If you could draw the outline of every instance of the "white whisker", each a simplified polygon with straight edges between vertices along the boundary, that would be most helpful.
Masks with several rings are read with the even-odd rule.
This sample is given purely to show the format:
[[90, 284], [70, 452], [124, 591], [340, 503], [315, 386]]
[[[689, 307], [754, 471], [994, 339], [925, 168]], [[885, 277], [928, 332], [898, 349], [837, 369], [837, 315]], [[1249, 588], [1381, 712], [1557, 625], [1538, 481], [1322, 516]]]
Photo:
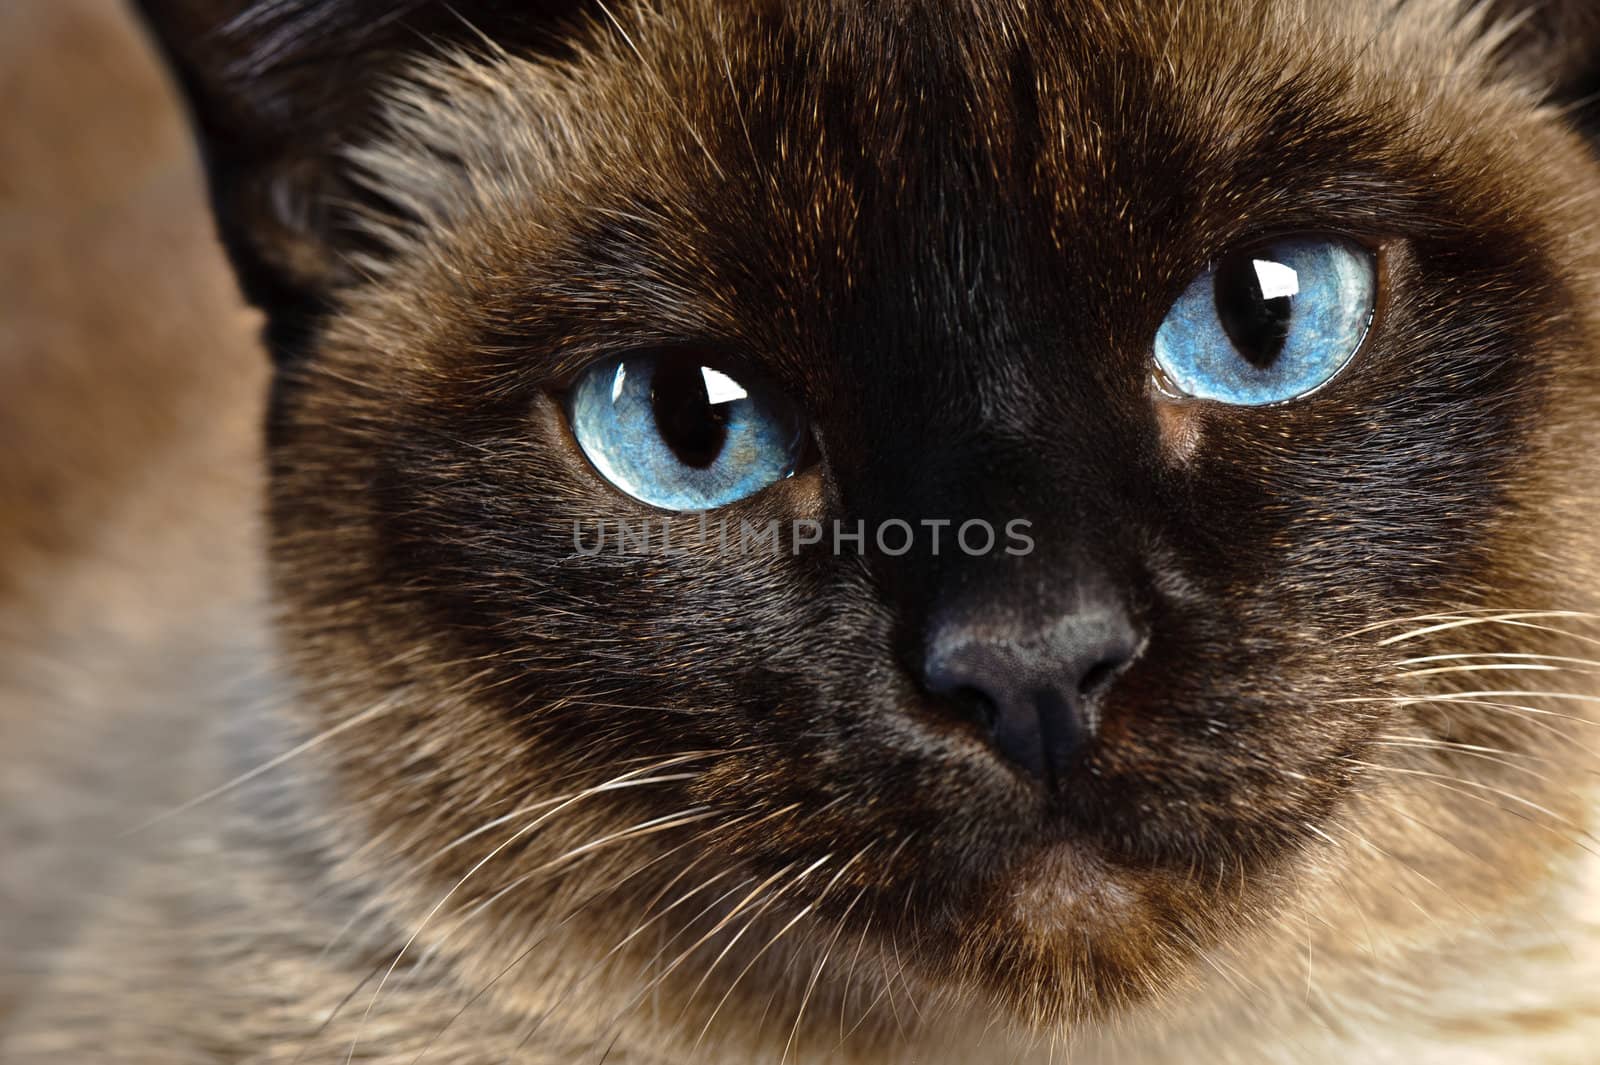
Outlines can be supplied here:
[[1549, 625], [1532, 623], [1539, 619], [1576, 618], [1595, 620], [1596, 615], [1571, 611], [1530, 611], [1479, 618], [1457, 619], [1426, 626], [1378, 641], [1376, 646], [1383, 647], [1405, 642], [1440, 632], [1476, 625], [1494, 624], [1549, 633], [1591, 644], [1600, 645], [1600, 638], [1575, 633]]
[[[639, 776], [658, 768], [665, 768], [702, 756], [697, 753], [664, 760], [661, 764], [633, 770], [581, 792], [543, 814], [495, 847], [468, 870], [434, 905], [395, 955], [369, 1002], [346, 1055], [346, 1065], [352, 1060], [366, 1024], [389, 979], [413, 944], [454, 894], [480, 870], [502, 852], [556, 815], [583, 800], [602, 793], [663, 782], [660, 778]], [[682, 775], [672, 774], [665, 779], [680, 780]]]
[[1580, 836], [1600, 843], [1586, 830], [1558, 814], [1526, 798], [1481, 782], [1420, 770], [1378, 764], [1345, 757], [1343, 760], [1370, 770], [1414, 777], [1493, 807], [1513, 816], [1517, 816], [1556, 835], [1564, 841], [1599, 857], [1600, 853], [1593, 850], [1579, 838], [1568, 837], [1541, 821], [1503, 806], [1464, 788], [1473, 788], [1489, 792], [1499, 797], [1537, 811]]
[[[861, 887], [841, 915], [836, 925], [833, 935], [824, 949], [806, 987], [779, 1065], [786, 1063], [790, 1052], [795, 1046], [805, 1012], [834, 948], [846, 926], [850, 915], [870, 886], [866, 884]], [[851, 865], [873, 848], [870, 843], [840, 869], [834, 879], [835, 883]], [[763, 953], [777, 940], [775, 936], [763, 949]], [[824, 898], [832, 883], [822, 893]]]

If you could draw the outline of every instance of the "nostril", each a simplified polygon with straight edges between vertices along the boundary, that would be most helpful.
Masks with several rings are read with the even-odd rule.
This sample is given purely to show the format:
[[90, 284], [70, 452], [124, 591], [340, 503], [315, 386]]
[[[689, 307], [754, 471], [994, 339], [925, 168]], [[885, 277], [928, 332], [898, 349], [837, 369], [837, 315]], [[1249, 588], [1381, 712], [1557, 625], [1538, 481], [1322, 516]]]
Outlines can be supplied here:
[[1096, 663], [1085, 672], [1078, 683], [1077, 690], [1080, 697], [1087, 699], [1097, 695], [1107, 688], [1126, 663], [1124, 658], [1106, 658]]
[[946, 697], [959, 716], [969, 721], [986, 733], [992, 732], [998, 720], [998, 709], [993, 698], [979, 688], [963, 685], [952, 690]]

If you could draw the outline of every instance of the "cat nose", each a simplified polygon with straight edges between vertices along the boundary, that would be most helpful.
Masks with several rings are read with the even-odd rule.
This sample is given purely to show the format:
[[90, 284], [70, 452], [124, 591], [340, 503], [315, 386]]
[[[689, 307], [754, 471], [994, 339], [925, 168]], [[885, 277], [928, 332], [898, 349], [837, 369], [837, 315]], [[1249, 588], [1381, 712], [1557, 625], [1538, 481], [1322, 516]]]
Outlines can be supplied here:
[[922, 680], [927, 691], [979, 725], [998, 754], [1053, 789], [1069, 771], [1076, 755], [1099, 729], [1099, 698], [1142, 651], [1145, 638], [1125, 607], [1112, 600], [1087, 603], [1044, 624], [1031, 624], [1021, 618], [966, 611], [938, 614], [928, 632]]

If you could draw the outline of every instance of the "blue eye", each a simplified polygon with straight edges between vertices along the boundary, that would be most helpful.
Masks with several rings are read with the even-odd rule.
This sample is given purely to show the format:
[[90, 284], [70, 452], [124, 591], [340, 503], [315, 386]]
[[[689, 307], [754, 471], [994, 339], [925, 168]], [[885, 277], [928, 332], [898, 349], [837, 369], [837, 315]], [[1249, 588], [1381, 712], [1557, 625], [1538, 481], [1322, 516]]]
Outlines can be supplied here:
[[1170, 384], [1186, 395], [1240, 405], [1270, 405], [1303, 396], [1328, 382], [1349, 360], [1361, 344], [1374, 313], [1377, 270], [1372, 252], [1342, 238], [1293, 236], [1231, 254], [1207, 270], [1176, 301], [1156, 334], [1153, 357]]
[[795, 473], [807, 439], [806, 424], [795, 405], [754, 377], [711, 364], [692, 351], [669, 351], [621, 356], [599, 361], [583, 371], [569, 394], [569, 414], [573, 432], [587, 458], [603, 476], [622, 491], [654, 507], [677, 511], [706, 510], [734, 502]]

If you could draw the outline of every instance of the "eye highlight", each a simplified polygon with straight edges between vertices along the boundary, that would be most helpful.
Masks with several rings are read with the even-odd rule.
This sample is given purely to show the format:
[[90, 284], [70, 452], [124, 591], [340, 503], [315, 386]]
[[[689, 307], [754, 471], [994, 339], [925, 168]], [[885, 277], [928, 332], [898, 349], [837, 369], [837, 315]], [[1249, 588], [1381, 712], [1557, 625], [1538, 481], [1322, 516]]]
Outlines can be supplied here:
[[807, 427], [798, 407], [755, 375], [706, 360], [701, 352], [671, 350], [627, 355], [597, 361], [583, 371], [570, 392], [568, 408], [573, 433], [587, 458], [600, 474], [623, 492], [651, 506], [674, 511], [706, 510], [732, 503], [796, 472], [805, 452]]
[[1169, 383], [1184, 395], [1249, 406], [1279, 403], [1298, 398], [1326, 384], [1347, 364], [1363, 340], [1373, 317], [1377, 288], [1376, 256], [1355, 242], [1328, 236], [1295, 236], [1230, 253], [1202, 274], [1176, 301], [1155, 335], [1154, 359]]

